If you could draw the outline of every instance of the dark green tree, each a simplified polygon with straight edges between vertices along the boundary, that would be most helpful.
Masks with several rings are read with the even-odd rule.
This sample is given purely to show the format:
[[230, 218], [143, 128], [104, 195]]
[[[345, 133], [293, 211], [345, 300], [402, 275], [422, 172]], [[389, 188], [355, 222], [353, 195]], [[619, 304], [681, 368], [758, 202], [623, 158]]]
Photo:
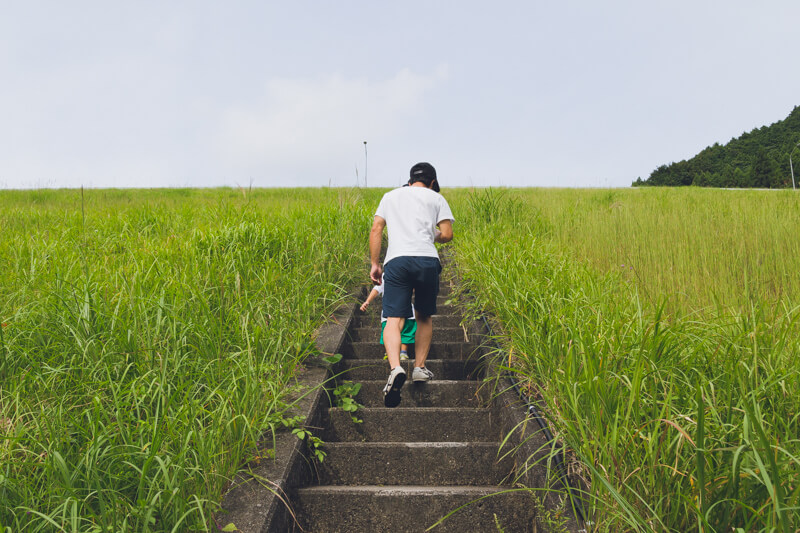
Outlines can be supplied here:
[[711, 186], [711, 181], [712, 181], [710, 172], [702, 171], [696, 175], [692, 184], [696, 186], [703, 187], [707, 187]]
[[[703, 183], [703, 186], [744, 187], [786, 187], [791, 186], [788, 160], [789, 154], [800, 139], [800, 107], [795, 106], [787, 118], [767, 126], [752, 129], [724, 145], [716, 143], [704, 149], [691, 159], [658, 166], [646, 180], [637, 179], [634, 185], [679, 186]], [[704, 171], [708, 176], [698, 178]], [[800, 161], [800, 151], [797, 158]]]
[[753, 187], [760, 188], [769, 188], [772, 176], [772, 169], [768, 158], [766, 152], [763, 147], [758, 147], [751, 170], [751, 182]]
[[735, 167], [732, 178], [732, 183], [728, 186], [733, 187], [748, 188], [753, 186], [753, 183], [749, 166], [746, 170], [742, 167]]

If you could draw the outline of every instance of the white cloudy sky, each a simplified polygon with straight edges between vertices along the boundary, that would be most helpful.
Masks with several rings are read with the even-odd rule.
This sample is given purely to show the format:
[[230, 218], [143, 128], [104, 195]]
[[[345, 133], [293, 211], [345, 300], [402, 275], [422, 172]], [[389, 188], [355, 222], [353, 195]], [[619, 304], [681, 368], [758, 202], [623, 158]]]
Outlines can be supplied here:
[[[193, 0], [118, 2], [79, 0], [0, 1], [0, 188], [32, 187], [227, 186], [351, 186], [366, 173], [369, 186], [395, 186], [404, 181], [411, 164], [425, 159], [436, 166], [443, 186], [496, 185], [519, 186], [628, 186], [638, 175], [645, 179], [657, 165], [690, 157], [709, 144], [725, 142], [747, 130], [785, 118], [800, 101], [800, 2], [794, 0], [561, 1], [324, 1]], [[369, 151], [365, 173], [364, 140]]]

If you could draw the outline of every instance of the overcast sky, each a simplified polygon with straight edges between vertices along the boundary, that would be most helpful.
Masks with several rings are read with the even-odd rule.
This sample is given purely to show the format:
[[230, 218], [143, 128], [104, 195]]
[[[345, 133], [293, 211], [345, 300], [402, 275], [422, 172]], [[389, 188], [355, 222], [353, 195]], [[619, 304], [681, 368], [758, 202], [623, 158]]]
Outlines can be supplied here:
[[784, 119], [800, 100], [800, 2], [796, 0], [551, 1], [268, 1], [0, 1], [0, 188], [36, 187], [275, 186], [352, 186], [366, 177], [370, 186], [397, 186], [406, 180], [412, 163], [429, 160], [437, 169], [442, 186], [628, 186], [660, 165], [687, 158], [714, 142], [724, 143], [746, 131]]

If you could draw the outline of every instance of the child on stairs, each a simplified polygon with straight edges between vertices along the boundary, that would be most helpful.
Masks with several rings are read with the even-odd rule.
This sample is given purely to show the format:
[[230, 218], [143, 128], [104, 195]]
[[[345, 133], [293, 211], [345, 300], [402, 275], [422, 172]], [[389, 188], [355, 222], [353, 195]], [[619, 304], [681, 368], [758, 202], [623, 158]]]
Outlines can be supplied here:
[[[401, 345], [400, 360], [408, 360], [407, 345], [415, 342], [416, 327], [415, 312], [412, 303], [411, 316], [407, 318], [401, 331]], [[379, 295], [383, 296], [384, 289], [384, 285], [374, 285], [367, 298], [359, 308], [364, 313], [372, 301]], [[387, 320], [381, 312], [381, 327], [380, 344], [384, 345], [383, 332], [386, 326]]]

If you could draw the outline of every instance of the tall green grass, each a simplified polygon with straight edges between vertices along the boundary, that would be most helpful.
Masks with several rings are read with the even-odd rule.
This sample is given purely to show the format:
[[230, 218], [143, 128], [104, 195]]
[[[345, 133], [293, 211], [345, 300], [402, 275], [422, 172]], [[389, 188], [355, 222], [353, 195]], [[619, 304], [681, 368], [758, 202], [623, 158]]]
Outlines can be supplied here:
[[311, 334], [364, 271], [367, 234], [377, 196], [359, 191], [335, 190], [218, 190], [126, 191], [0, 191], [0, 265], [0, 305], [0, 531], [183, 531], [216, 530], [212, 516], [233, 473], [257, 452], [257, 441], [280, 420], [298, 367], [314, 350]]
[[[480, 190], [447, 193], [459, 222], [455, 245], [458, 271], [480, 307], [492, 311], [500, 320], [510, 368], [544, 404], [558, 436], [572, 451], [573, 467], [589, 489], [585, 496], [592, 531], [793, 531], [800, 526], [800, 396], [796, 257], [790, 257], [799, 240], [788, 228], [797, 216], [795, 197], [724, 191], [522, 191]], [[623, 259], [641, 271], [633, 276], [621, 266]], [[712, 212], [719, 218], [713, 228], [704, 223]]]
[[544, 236], [601, 271], [617, 272], [636, 284], [649, 303], [659, 305], [659, 299], [666, 299], [666, 310], [696, 310], [702, 307], [742, 308], [752, 300], [772, 303], [784, 300], [798, 301], [800, 297], [800, 197], [790, 191], [754, 191], [686, 188], [648, 190], [637, 189], [605, 190], [545, 189], [514, 194], [516, 201], [535, 211], [546, 226]]

